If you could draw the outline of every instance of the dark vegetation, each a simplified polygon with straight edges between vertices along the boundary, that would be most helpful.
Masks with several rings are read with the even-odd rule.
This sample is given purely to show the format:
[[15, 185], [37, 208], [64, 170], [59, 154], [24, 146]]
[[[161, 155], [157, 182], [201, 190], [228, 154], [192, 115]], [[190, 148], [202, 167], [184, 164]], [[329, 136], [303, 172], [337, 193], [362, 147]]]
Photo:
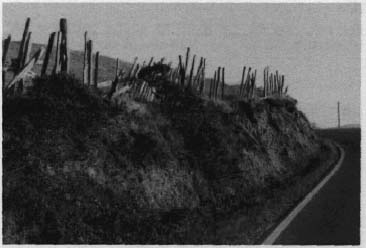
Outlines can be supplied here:
[[[198, 96], [190, 90], [183, 90], [171, 84], [160, 83], [157, 92], [164, 100], [148, 103], [142, 103], [129, 99], [117, 106], [111, 104], [97, 93], [86, 88], [73, 77], [61, 74], [36, 79], [32, 88], [24, 95], [4, 98], [3, 107], [3, 243], [80, 243], [109, 244], [113, 243], [136, 244], [156, 243], [160, 244], [230, 243], [230, 235], [225, 234], [219, 223], [240, 212], [248, 221], [241, 231], [242, 244], [256, 242], [287, 209], [279, 198], [284, 198], [287, 206], [294, 204], [316, 179], [302, 181], [335, 153], [334, 148], [318, 138], [303, 114], [296, 107], [296, 101], [289, 97], [241, 100], [234, 99], [217, 103]], [[301, 187], [293, 187], [288, 195], [281, 194], [299, 181], [303, 183]], [[130, 107], [133, 101], [135, 108]]]

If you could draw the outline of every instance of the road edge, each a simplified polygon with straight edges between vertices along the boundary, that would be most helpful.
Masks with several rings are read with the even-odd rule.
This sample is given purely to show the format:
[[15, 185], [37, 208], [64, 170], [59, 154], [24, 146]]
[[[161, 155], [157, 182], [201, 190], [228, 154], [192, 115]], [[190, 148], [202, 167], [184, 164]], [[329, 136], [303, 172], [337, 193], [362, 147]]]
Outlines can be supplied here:
[[335, 146], [337, 147], [340, 152], [340, 156], [333, 169], [307, 194], [301, 202], [294, 207], [291, 211], [264, 240], [261, 245], [273, 245], [274, 243], [281, 234], [286, 228], [301, 211], [312, 199], [320, 190], [334, 175], [339, 169], [343, 162], [345, 156], [345, 152], [343, 148], [337, 143], [334, 142]]

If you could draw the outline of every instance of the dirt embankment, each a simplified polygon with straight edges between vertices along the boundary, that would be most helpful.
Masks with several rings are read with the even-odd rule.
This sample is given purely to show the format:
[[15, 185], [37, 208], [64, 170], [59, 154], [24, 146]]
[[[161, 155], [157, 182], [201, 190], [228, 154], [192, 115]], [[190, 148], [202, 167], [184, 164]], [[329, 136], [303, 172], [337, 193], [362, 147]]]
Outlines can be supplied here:
[[215, 239], [217, 221], [240, 209], [251, 209], [270, 191], [284, 185], [293, 178], [306, 174], [322, 152], [334, 153], [317, 137], [306, 118], [296, 107], [296, 100], [289, 98], [215, 103], [186, 93], [178, 95], [165, 104], [150, 103], [146, 104], [127, 100], [119, 107], [111, 107], [99, 97], [89, 92], [70, 77], [58, 76], [39, 80], [32, 91], [25, 96], [5, 99], [3, 107], [3, 203], [4, 243], [213, 243]]

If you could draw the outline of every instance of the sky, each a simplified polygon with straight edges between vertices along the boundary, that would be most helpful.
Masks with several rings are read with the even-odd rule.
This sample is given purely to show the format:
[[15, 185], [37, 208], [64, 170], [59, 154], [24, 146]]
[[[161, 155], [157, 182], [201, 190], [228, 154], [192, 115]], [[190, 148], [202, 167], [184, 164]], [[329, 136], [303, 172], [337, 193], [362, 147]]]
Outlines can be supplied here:
[[86, 30], [93, 41], [93, 49], [105, 55], [131, 62], [136, 55], [141, 63], [153, 56], [157, 58], [165, 57], [169, 61], [177, 62], [179, 54], [185, 54], [186, 47], [190, 47], [193, 54], [207, 58], [206, 76], [213, 76], [214, 69], [220, 66], [225, 68], [225, 76], [228, 83], [240, 82], [242, 66], [250, 66], [257, 69], [257, 85], [263, 85], [263, 68], [268, 65], [272, 71], [276, 70], [285, 75], [285, 84], [289, 86], [289, 94], [298, 100], [298, 106], [306, 115], [310, 121], [320, 127], [333, 127], [337, 125], [337, 102], [340, 101], [341, 117], [341, 124], [360, 123], [361, 48], [361, 5], [357, 3], [352, 4], [338, 3], [193, 3], [13, 3], [3, 3], [3, 37], [11, 33], [13, 40], [20, 40], [23, 30], [26, 17], [31, 17], [32, 42], [47, 43], [49, 33], [58, 30], [59, 18], [68, 18], [68, 39], [70, 49], [83, 50], [83, 35]]

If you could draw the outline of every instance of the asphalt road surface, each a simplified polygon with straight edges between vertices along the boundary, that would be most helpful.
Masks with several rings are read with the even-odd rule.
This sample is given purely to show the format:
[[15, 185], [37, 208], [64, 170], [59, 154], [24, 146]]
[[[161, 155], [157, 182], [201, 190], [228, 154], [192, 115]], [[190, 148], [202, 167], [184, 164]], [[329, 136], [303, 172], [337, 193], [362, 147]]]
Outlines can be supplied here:
[[330, 129], [318, 131], [320, 135], [334, 140], [340, 144], [345, 150], [345, 157], [343, 163], [340, 168], [336, 173], [323, 187], [286, 228], [281, 234], [275, 242], [275, 244], [290, 245], [356, 245], [360, 244], [360, 129]]

